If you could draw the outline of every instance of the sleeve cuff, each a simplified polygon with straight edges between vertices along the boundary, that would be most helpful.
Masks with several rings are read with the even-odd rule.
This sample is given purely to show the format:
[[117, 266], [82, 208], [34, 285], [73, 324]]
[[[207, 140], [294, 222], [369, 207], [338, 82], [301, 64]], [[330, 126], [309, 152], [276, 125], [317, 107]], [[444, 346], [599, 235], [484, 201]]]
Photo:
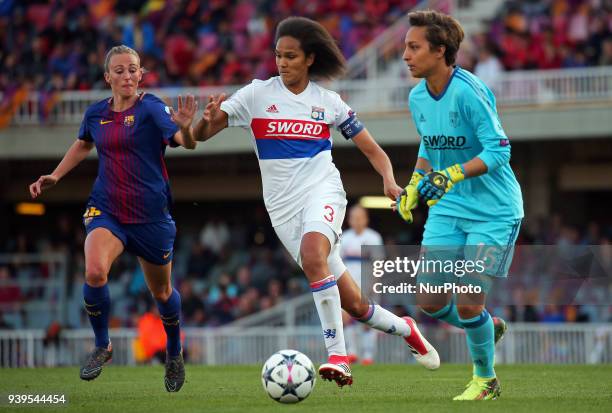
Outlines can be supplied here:
[[509, 161], [509, 154], [506, 152], [498, 152], [484, 151], [477, 155], [478, 159], [479, 157], [487, 167], [488, 172], [492, 171], [503, 165]]

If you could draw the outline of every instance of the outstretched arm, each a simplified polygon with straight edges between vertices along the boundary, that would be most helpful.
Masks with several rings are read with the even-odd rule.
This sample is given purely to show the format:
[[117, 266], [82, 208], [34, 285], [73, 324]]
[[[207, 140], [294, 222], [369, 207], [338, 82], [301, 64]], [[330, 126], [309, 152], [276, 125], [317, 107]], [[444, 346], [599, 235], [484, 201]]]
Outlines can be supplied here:
[[197, 141], [206, 141], [228, 126], [228, 117], [227, 113], [220, 109], [220, 105], [226, 98], [225, 93], [217, 96], [209, 96], [209, 101], [205, 109], [202, 117], [196, 125], [194, 129], [194, 136]]
[[394, 201], [398, 197], [402, 190], [397, 184], [394, 177], [392, 165], [387, 155], [366, 129], [364, 129], [354, 137], [352, 139], [362, 153], [366, 156], [373, 167], [381, 176], [383, 178], [384, 190], [385, 195]]
[[64, 176], [82, 161], [86, 158], [89, 153], [94, 146], [94, 143], [79, 139], [77, 139], [68, 150], [61, 161], [55, 169], [50, 175], [46, 175], [40, 176], [38, 180], [30, 185], [29, 189], [31, 197], [35, 198], [42, 194], [43, 191], [53, 186]]

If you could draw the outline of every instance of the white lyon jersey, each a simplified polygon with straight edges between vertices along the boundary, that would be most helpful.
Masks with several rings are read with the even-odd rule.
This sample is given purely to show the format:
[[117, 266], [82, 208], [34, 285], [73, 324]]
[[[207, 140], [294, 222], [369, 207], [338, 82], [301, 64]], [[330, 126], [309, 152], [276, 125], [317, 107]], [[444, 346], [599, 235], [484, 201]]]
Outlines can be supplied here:
[[383, 241], [381, 235], [373, 229], [365, 228], [359, 235], [352, 229], [343, 232], [341, 244], [341, 254], [343, 261], [352, 277], [359, 286], [361, 286], [361, 267], [363, 259], [368, 258], [362, 256], [361, 246], [366, 245], [383, 245]]
[[250, 131], [261, 171], [264, 201], [273, 225], [277, 226], [287, 221], [302, 210], [309, 193], [323, 183], [333, 183], [338, 186], [339, 193], [344, 193], [339, 173], [332, 160], [331, 152], [332, 144], [331, 127], [346, 130], [351, 128], [350, 121], [355, 118], [354, 113], [338, 94], [323, 88], [311, 81], [303, 92], [297, 95], [288, 90], [279, 76], [264, 81], [256, 80], [242, 88], [221, 104], [221, 109], [228, 114], [228, 126], [241, 126]]

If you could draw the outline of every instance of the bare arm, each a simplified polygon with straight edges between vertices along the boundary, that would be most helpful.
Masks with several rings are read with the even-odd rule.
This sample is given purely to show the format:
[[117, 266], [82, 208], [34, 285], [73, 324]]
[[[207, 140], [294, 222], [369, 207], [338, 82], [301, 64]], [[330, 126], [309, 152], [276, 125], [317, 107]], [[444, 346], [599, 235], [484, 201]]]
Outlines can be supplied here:
[[68, 150], [61, 161], [55, 169], [50, 175], [46, 175], [40, 176], [38, 180], [30, 185], [29, 188], [32, 198], [35, 198], [42, 194], [43, 191], [53, 186], [64, 176], [85, 159], [90, 152], [94, 148], [94, 143], [79, 139], [74, 142]]
[[185, 129], [181, 128], [174, 136], [173, 138], [176, 143], [188, 149], [195, 149], [197, 144], [193, 134], [193, 129], [194, 128], [190, 127]]
[[222, 94], [216, 97], [209, 95], [209, 101], [205, 109], [202, 117], [195, 126], [193, 135], [197, 141], [205, 141], [211, 138], [228, 126], [228, 114], [220, 109], [220, 105], [226, 98], [226, 94]]
[[427, 159], [422, 157], [418, 157], [415, 165], [415, 169], [419, 169], [426, 172], [431, 171], [432, 167], [430, 163]]
[[394, 177], [392, 165], [387, 155], [378, 144], [367, 130], [368, 129], [364, 129], [352, 139], [362, 153], [366, 156], [373, 167], [381, 176], [383, 178], [384, 190], [385, 195], [394, 201], [403, 189], [397, 185]]

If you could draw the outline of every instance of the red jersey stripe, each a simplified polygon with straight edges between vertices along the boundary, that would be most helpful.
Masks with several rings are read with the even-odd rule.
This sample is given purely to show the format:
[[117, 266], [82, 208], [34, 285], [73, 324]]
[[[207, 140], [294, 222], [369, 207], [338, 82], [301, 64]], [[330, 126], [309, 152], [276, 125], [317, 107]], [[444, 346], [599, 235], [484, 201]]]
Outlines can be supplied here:
[[302, 120], [257, 118], [253, 118], [251, 123], [251, 127], [253, 134], [256, 139], [304, 140], [309, 140], [330, 139], [330, 134], [329, 125], [325, 123]]

